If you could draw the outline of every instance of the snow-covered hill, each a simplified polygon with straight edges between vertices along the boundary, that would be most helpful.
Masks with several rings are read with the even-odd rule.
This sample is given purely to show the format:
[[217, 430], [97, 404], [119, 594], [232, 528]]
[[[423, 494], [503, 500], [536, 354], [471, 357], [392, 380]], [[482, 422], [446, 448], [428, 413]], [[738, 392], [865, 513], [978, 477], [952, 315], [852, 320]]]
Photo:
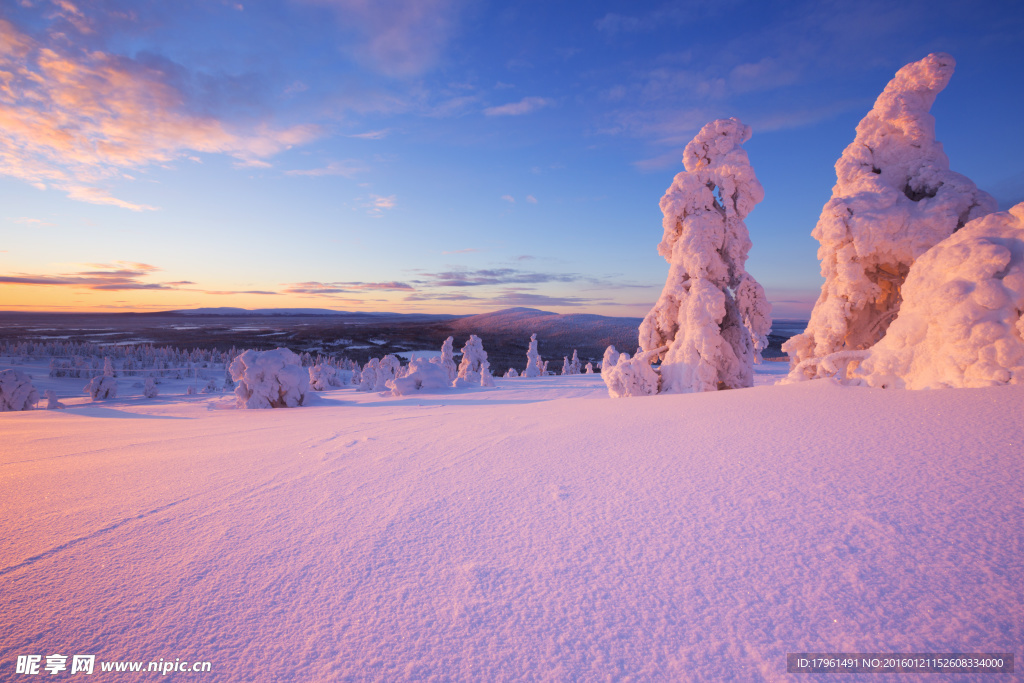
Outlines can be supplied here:
[[[228, 410], [228, 397], [168, 396], [96, 402], [70, 398], [67, 410], [0, 414], [0, 533], [0, 680], [14, 680], [17, 656], [94, 654], [98, 661], [210, 661], [206, 681], [516, 680], [786, 681], [786, 652], [1022, 652], [1024, 604], [1024, 457], [1024, 386], [913, 392], [839, 386], [827, 380], [713, 393], [611, 400], [595, 375], [498, 381], [498, 388], [396, 398], [346, 389], [325, 392], [312, 407], [259, 411]], [[137, 680], [137, 674], [106, 674], [102, 680]]]

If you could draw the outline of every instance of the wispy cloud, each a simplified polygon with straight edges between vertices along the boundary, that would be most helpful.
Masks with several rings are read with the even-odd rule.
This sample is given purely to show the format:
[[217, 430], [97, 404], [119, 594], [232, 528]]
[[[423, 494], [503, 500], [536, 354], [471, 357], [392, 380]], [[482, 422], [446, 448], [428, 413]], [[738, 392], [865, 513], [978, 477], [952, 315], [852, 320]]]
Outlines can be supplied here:
[[525, 199], [529, 203], [533, 204], [537, 204], [538, 202], [537, 198], [532, 195], [527, 195]]
[[404, 282], [330, 282], [326, 283], [313, 281], [297, 283], [285, 285], [284, 293], [329, 297], [333, 297], [340, 294], [352, 294], [369, 291], [411, 291], [415, 288]]
[[363, 200], [361, 205], [368, 210], [367, 213], [372, 216], [378, 217], [383, 215], [384, 211], [392, 209], [397, 205], [397, 195], [383, 196], [370, 194], [366, 200]]
[[421, 273], [419, 277], [424, 279], [414, 280], [413, 283], [434, 287], [471, 287], [487, 285], [516, 284], [530, 284], [556, 282], [571, 282], [583, 279], [581, 275], [569, 273], [546, 273], [523, 271], [510, 268], [496, 268], [492, 269], [454, 269], [449, 271], [436, 273]]
[[537, 307], [572, 307], [612, 303], [608, 300], [593, 298], [570, 296], [556, 296], [515, 289], [506, 289], [489, 296], [475, 296], [459, 292], [417, 292], [406, 297], [404, 301], [434, 301], [459, 302], [477, 307], [500, 308], [520, 306]]
[[0, 134], [0, 174], [18, 178], [41, 188], [53, 185], [75, 200], [142, 211], [155, 207], [111, 196], [106, 184], [129, 177], [127, 171], [170, 162], [196, 152], [227, 154], [244, 163], [258, 163], [292, 146], [308, 142], [319, 134], [317, 127], [306, 125], [280, 129], [261, 122], [247, 130], [237, 131], [213, 116], [188, 111], [184, 94], [170, 84], [171, 78], [159, 67], [101, 51], [61, 47], [66, 44], [51, 35], [47, 44], [38, 42], [6, 20], [0, 19]]
[[58, 275], [36, 275], [21, 273], [13, 275], [0, 276], [0, 284], [61, 286], [104, 291], [137, 290], [165, 290], [178, 288], [174, 283], [162, 283], [144, 282], [140, 279], [160, 269], [150, 264], [118, 261], [112, 264], [87, 264], [93, 269]]
[[501, 199], [509, 203], [515, 203], [515, 198], [510, 195], [506, 194], [501, 196]]
[[338, 162], [330, 162], [324, 167], [309, 169], [298, 169], [285, 171], [285, 175], [294, 176], [305, 176], [314, 177], [334, 175], [350, 178], [370, 170], [363, 162], [351, 159]]
[[528, 114], [553, 104], [553, 100], [541, 97], [526, 97], [518, 102], [510, 103], [503, 105], [491, 107], [484, 109], [484, 114], [488, 116], [515, 116]]
[[356, 59], [388, 75], [405, 77], [421, 74], [433, 67], [455, 28], [461, 3], [454, 0], [395, 0], [383, 1], [361, 0], [298, 0], [304, 3], [329, 7], [337, 14], [342, 46]]
[[55, 224], [37, 218], [27, 217], [19, 217], [15, 218], [7, 218], [8, 221], [15, 223], [24, 225], [45, 226], [52, 226]]
[[389, 135], [391, 129], [383, 129], [379, 130], [369, 131], [362, 133], [348, 135], [347, 137], [359, 139], [376, 140], [383, 139]]

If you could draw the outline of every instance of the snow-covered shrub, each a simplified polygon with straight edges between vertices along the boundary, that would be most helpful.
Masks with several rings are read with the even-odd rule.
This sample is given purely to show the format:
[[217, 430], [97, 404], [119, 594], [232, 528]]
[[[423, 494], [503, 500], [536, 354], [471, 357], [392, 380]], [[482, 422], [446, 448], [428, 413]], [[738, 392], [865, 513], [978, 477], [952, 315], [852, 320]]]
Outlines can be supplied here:
[[661, 379], [656, 371], [651, 367], [651, 362], [657, 351], [640, 353], [634, 358], [630, 358], [629, 354], [614, 354], [615, 362], [603, 365], [601, 374], [612, 398], [653, 395], [659, 393]]
[[616, 364], [621, 354], [615, 349], [614, 345], [611, 345], [606, 348], [601, 364], [602, 373], [606, 367], [607, 368]]
[[950, 387], [980, 387], [1024, 382], [1024, 202], [1008, 210], [976, 219], [923, 254], [910, 268], [905, 284], [899, 315], [879, 342], [872, 347], [854, 374], [870, 386], [915, 389]]
[[563, 355], [563, 364], [561, 374], [563, 375], [576, 375], [581, 374], [581, 363], [578, 357], [577, 351], [574, 349], [573, 355], [571, 360], [567, 357]]
[[327, 364], [317, 364], [308, 367], [310, 388], [316, 391], [322, 391], [341, 386], [341, 384], [337, 376], [337, 370], [334, 366]]
[[901, 68], [876, 100], [873, 108], [857, 126], [855, 138], [836, 163], [837, 182], [812, 234], [820, 243], [818, 251], [824, 283], [805, 332], [788, 340], [782, 348], [791, 356], [791, 376], [801, 364], [800, 378], [817, 377], [818, 364], [804, 362], [840, 351], [867, 349], [880, 340], [899, 311], [904, 281], [917, 258], [971, 220], [996, 211], [996, 201], [967, 178], [950, 170], [948, 160], [935, 136], [935, 119], [929, 112], [939, 92], [946, 87], [956, 63], [949, 55], [938, 53]]
[[458, 374], [453, 386], [494, 386], [493, 379], [490, 374], [487, 356], [482, 344], [482, 340], [475, 335], [471, 335], [462, 349], [462, 357], [458, 369]]
[[538, 351], [538, 343], [536, 334], [532, 333], [527, 353], [527, 366], [523, 373], [523, 377], [531, 378], [544, 375], [547, 368]]
[[153, 398], [157, 397], [159, 393], [153, 378], [151, 377], [147, 377], [143, 386], [143, 396], [146, 398]]
[[378, 371], [380, 363], [380, 359], [375, 358], [371, 358], [364, 366], [361, 373], [358, 387], [358, 391], [365, 392], [374, 391], [376, 384]]
[[44, 395], [47, 400], [46, 410], [62, 409], [66, 408], [66, 405], [59, 401], [57, 395], [56, 391], [52, 389], [49, 389], [45, 391]]
[[232, 378], [237, 384], [235, 391], [239, 408], [259, 409], [301, 406], [305, 402], [309, 381], [308, 372], [301, 366], [299, 356], [285, 347], [267, 351], [247, 350], [233, 360], [230, 366]]
[[513, 368], [509, 368], [509, 370], [505, 373], [504, 377], [507, 378], [518, 378], [519, 376], [518, 372]]
[[88, 394], [92, 400], [102, 400], [113, 399], [117, 397], [118, 389], [118, 384], [116, 380], [113, 376], [114, 372], [111, 359], [108, 357], [104, 359], [104, 375], [93, 377], [84, 389], [84, 393]]
[[31, 382], [31, 378], [26, 374], [18, 370], [12, 369], [0, 371], [0, 412], [30, 410], [39, 402], [39, 396], [37, 390]]
[[588, 362], [585, 367], [584, 374], [594, 374], [594, 368], [592, 362]]
[[200, 393], [209, 394], [218, 392], [219, 389], [216, 381], [211, 377], [200, 391]]
[[431, 359], [431, 362], [438, 364], [443, 368], [448, 378], [449, 385], [455, 380], [458, 375], [457, 368], [454, 362], [453, 341], [453, 337], [449, 336], [445, 341], [442, 346], [440, 358]]
[[435, 391], [444, 390], [450, 387], [447, 371], [443, 365], [424, 358], [413, 358], [410, 362], [407, 373], [402, 377], [396, 378], [388, 381], [388, 386], [394, 396], [401, 396], [423, 391]]
[[686, 170], [678, 174], [661, 200], [664, 234], [657, 251], [671, 264], [662, 295], [640, 326], [640, 345], [646, 356], [661, 358], [661, 392], [681, 393], [753, 386], [753, 363], [758, 362], [770, 328], [770, 306], [761, 287], [744, 269], [751, 243], [743, 220], [765, 194], [740, 144], [750, 139], [750, 128], [732, 117], [707, 123], [685, 149], [683, 160]]

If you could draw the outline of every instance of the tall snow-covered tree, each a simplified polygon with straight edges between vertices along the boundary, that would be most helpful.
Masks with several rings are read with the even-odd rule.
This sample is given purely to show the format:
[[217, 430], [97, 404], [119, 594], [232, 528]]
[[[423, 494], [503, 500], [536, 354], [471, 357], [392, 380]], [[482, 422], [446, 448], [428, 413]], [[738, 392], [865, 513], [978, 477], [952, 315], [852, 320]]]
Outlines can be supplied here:
[[917, 258], [971, 220], [996, 211], [996, 201], [967, 178], [950, 170], [948, 160], [935, 136], [935, 119], [929, 112], [937, 96], [948, 84], [956, 64], [948, 54], [936, 53], [901, 68], [876, 100], [873, 108], [857, 126], [855, 138], [836, 163], [837, 181], [812, 234], [820, 243], [818, 251], [824, 283], [805, 332], [788, 340], [782, 348], [791, 356], [791, 379], [809, 379], [826, 373], [813, 360], [841, 351], [867, 349], [880, 339], [900, 310], [903, 283]]
[[458, 375], [457, 367], [454, 362], [453, 341], [453, 337], [449, 336], [442, 345], [440, 358], [430, 360], [440, 365], [444, 369], [450, 385]]
[[661, 359], [661, 393], [682, 393], [753, 386], [753, 364], [759, 360], [770, 329], [770, 306], [761, 287], [744, 269], [751, 242], [743, 219], [765, 195], [741, 146], [750, 136], [750, 128], [733, 117], [708, 123], [685, 148], [683, 160], [686, 171], [678, 173], [661, 201], [664, 233], [657, 250], [671, 265], [661, 297], [640, 325], [641, 358]]
[[494, 386], [493, 379], [490, 374], [486, 351], [483, 349], [482, 340], [475, 335], [471, 335], [462, 350], [462, 358], [459, 365], [456, 386], [469, 386], [473, 385], [486, 386]]
[[531, 378], [541, 376], [545, 373], [544, 363], [538, 351], [538, 345], [537, 336], [534, 332], [531, 337], [527, 353], [527, 365], [522, 375], [524, 377]]

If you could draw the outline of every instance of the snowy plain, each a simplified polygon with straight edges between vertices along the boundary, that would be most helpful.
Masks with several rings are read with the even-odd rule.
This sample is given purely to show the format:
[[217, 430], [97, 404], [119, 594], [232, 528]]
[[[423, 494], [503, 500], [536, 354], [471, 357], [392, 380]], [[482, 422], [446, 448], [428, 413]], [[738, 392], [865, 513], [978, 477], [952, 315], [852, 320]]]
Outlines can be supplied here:
[[[238, 411], [229, 395], [164, 395], [146, 400], [124, 380], [120, 399], [100, 402], [71, 397], [85, 381], [37, 377], [39, 390], [58, 388], [66, 410], [1, 413], [0, 680], [33, 680], [14, 671], [18, 655], [95, 654], [98, 661], [209, 660], [213, 671], [172, 676], [207, 681], [515, 680], [774, 681], [803, 679], [786, 671], [786, 652], [1024, 652], [1024, 386], [926, 391], [897, 391], [838, 385], [830, 380], [771, 386], [787, 365], [764, 363], [752, 389], [612, 400], [599, 375], [496, 380], [496, 386], [398, 398], [344, 388], [318, 393], [311, 405], [293, 409]], [[928, 680], [1018, 680], [1016, 675], [930, 676]], [[140, 680], [140, 673], [99, 673], [98, 680]], [[871, 681], [922, 680], [917, 676], [873, 675]]]

